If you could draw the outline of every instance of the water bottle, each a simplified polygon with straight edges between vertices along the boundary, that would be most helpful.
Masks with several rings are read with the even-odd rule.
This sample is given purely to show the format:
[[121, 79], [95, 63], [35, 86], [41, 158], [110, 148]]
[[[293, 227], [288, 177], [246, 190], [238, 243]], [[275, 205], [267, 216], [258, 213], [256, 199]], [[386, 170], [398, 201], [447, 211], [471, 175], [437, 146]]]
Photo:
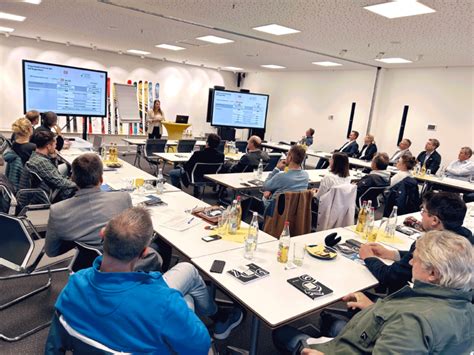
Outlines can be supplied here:
[[158, 195], [159, 195], [163, 194], [164, 190], [164, 179], [162, 171], [162, 168], [159, 168], [158, 172], [157, 179], [156, 191]]
[[397, 215], [398, 207], [394, 206], [390, 215], [387, 222], [384, 233], [385, 233], [385, 237], [390, 240], [393, 240], [395, 237], [395, 232], [397, 224]]
[[278, 262], [282, 263], [286, 263], [288, 262], [288, 258], [290, 243], [289, 221], [285, 221], [284, 228], [280, 237], [278, 245], [277, 260]]
[[234, 235], [237, 233], [238, 225], [238, 217], [237, 200], [233, 200], [229, 218], [229, 234]]
[[263, 174], [263, 163], [262, 159], [260, 159], [257, 170], [257, 178], [258, 180], [262, 180]]
[[236, 207], [237, 211], [237, 229], [240, 229], [242, 218], [242, 213], [241, 200], [241, 196], [237, 196], [237, 203]]
[[364, 230], [365, 239], [366, 239], [370, 242], [375, 242], [376, 240], [376, 234], [374, 230], [375, 212], [373, 207], [368, 207], [368, 213], [366, 218], [366, 222]]
[[100, 151], [101, 159], [102, 161], [106, 161], [107, 159], [107, 152], [105, 144], [101, 144]]
[[367, 201], [363, 201], [363, 203], [361, 207], [360, 208], [358, 216], [358, 221], [356, 227], [356, 232], [361, 232], [361, 234], [364, 230], [366, 220], [367, 212]]
[[258, 213], [254, 211], [253, 216], [253, 217], [248, 230], [248, 234], [244, 245], [244, 257], [247, 259], [252, 260], [254, 256], [254, 251], [256, 250], [258, 241], [258, 234], [259, 230], [258, 221]]

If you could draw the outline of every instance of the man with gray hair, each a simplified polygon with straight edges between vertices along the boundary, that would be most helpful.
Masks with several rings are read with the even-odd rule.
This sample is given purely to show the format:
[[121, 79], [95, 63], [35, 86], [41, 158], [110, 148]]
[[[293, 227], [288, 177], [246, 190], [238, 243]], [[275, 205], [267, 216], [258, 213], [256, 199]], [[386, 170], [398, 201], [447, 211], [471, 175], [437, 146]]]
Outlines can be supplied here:
[[233, 173], [247, 171], [253, 171], [251, 169], [255, 169], [258, 167], [260, 160], [265, 163], [269, 160], [269, 156], [267, 152], [261, 150], [261, 144], [262, 142], [260, 137], [253, 135], [248, 139], [247, 144], [247, 150], [246, 154], [242, 156], [238, 163], [230, 167], [230, 172]]
[[472, 148], [465, 146], [467, 147], [462, 147], [458, 155], [458, 159], [450, 163], [446, 169], [446, 176], [452, 178], [468, 181], [474, 174], [474, 163], [470, 159], [472, 155]]
[[[135, 266], [139, 259], [148, 252], [148, 247], [153, 235], [153, 227], [150, 214], [145, 208], [135, 207], [126, 210], [112, 219], [107, 225], [103, 233], [104, 241], [104, 254], [95, 260], [93, 267], [79, 271], [71, 276], [68, 283], [61, 293], [55, 306], [58, 313], [63, 317], [70, 327], [81, 334], [117, 352], [167, 354], [207, 354], [210, 347], [210, 339], [208, 331], [192, 309], [199, 315], [208, 316], [215, 321], [214, 337], [224, 340], [241, 321], [244, 313], [238, 308], [226, 315], [227, 319], [223, 321], [223, 312], [218, 312], [218, 307], [210, 295], [204, 282], [194, 267], [188, 263], [179, 263], [164, 274], [157, 272], [134, 272]], [[45, 353], [52, 353], [63, 345], [53, 329], [48, 338]], [[52, 329], [56, 328], [57, 320], [55, 316], [53, 323]]]
[[367, 353], [390, 354], [466, 354], [473, 350], [474, 334], [472, 330], [472, 324], [474, 317], [474, 307], [472, 301], [474, 262], [473, 248], [467, 239], [447, 231], [430, 231], [417, 240], [414, 255], [411, 261], [413, 285], [406, 286], [395, 294], [379, 300], [374, 304], [361, 292], [350, 294], [343, 298], [349, 308], [361, 310], [334, 339], [325, 342], [321, 339], [315, 340], [293, 328], [287, 327], [281, 328], [273, 334], [276, 345], [285, 349], [306, 355], [335, 354], [363, 354]]

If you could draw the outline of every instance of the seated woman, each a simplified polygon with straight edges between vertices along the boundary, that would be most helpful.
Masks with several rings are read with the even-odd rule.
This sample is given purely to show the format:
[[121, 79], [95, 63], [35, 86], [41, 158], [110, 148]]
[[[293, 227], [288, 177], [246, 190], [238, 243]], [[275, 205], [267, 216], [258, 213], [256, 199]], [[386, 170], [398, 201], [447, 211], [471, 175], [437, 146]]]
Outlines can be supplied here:
[[392, 187], [400, 182], [407, 177], [412, 176], [411, 171], [415, 166], [416, 164], [416, 158], [412, 156], [407, 154], [408, 155], [402, 155], [400, 159], [398, 161], [396, 165], [396, 167], [399, 171], [391, 178], [390, 187]]
[[21, 158], [23, 166], [28, 160], [32, 153], [36, 149], [36, 145], [30, 142], [30, 139], [33, 133], [33, 128], [31, 122], [26, 118], [18, 118], [12, 125], [12, 129], [15, 136], [15, 140], [12, 144], [12, 150]]
[[316, 189], [314, 197], [318, 199], [332, 188], [332, 187], [344, 184], [350, 184], [349, 163], [348, 157], [345, 153], [334, 152], [329, 162], [329, 173], [322, 180], [320, 184], [319, 189]]
[[367, 161], [371, 161], [374, 156], [377, 152], [377, 147], [374, 140], [375, 139], [373, 135], [369, 134], [367, 134], [364, 138], [364, 144], [361, 150], [357, 153], [356, 157], [362, 160]]

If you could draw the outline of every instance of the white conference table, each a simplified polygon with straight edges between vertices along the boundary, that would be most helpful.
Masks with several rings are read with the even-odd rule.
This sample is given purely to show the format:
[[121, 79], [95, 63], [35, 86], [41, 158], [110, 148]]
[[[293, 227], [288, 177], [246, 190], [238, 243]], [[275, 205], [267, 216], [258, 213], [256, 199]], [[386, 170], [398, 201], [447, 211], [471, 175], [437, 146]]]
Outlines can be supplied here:
[[[360, 159], [349, 157], [349, 164], [351, 165], [358, 166], [358, 167], [371, 169], [371, 162], [369, 161], [365, 161]], [[321, 159], [325, 159], [327, 160], [331, 158], [332, 154], [333, 153], [323, 152], [317, 152], [308, 150], [307, 153], [308, 155], [320, 158]], [[388, 166], [386, 170], [393, 174], [394, 174], [398, 172], [397, 168], [393, 166]]]
[[[216, 234], [216, 230], [209, 230], [204, 228], [211, 225], [203, 220], [190, 214], [190, 210], [197, 207], [209, 207], [208, 204], [182, 191], [170, 194], [165, 194], [158, 196], [168, 205], [149, 207], [152, 214], [152, 218], [154, 229], [163, 239], [190, 259], [198, 257], [210, 255], [227, 251], [234, 250], [243, 255], [244, 244], [223, 239], [210, 242], [205, 242], [201, 238], [209, 235]], [[184, 222], [192, 220], [188, 229], [184, 230], [178, 230], [167, 225], [167, 221], [179, 221], [181, 218]], [[259, 231], [259, 243], [263, 244], [277, 240], [267, 233]], [[132, 196], [132, 200], [135, 204], [140, 202], [140, 196]], [[247, 224], [242, 222], [241, 228], [248, 228]]]
[[468, 181], [445, 177], [440, 177], [433, 175], [413, 175], [413, 177], [419, 181], [423, 182], [425, 184], [431, 184], [453, 188], [465, 191], [474, 192], [474, 183], [471, 183]]
[[267, 142], [262, 142], [261, 146], [266, 148], [273, 149], [286, 152], [290, 150], [291, 146], [292, 145], [279, 143], [269, 141]]
[[[184, 163], [188, 161], [193, 153], [192, 152], [188, 153], [169, 153], [157, 152], [152, 154], [157, 157], [171, 163]], [[237, 161], [241, 160], [239, 159], [245, 154], [240, 152], [238, 153], [226, 154], [224, 159], [231, 161]]]
[[[275, 328], [311, 314], [339, 300], [344, 296], [350, 293], [367, 289], [379, 283], [366, 267], [340, 255], [330, 261], [315, 259], [306, 253], [303, 266], [289, 270], [285, 270], [285, 265], [277, 262], [278, 240], [258, 245], [254, 259], [250, 261], [244, 258], [241, 250], [233, 250], [213, 255], [196, 258], [191, 260], [199, 269], [252, 313], [252, 325], [250, 354], [257, 354], [257, 348], [259, 324], [262, 319], [270, 328]], [[308, 274], [334, 291], [333, 293], [313, 300], [288, 283], [288, 279], [300, 276], [304, 274]], [[268, 276], [244, 285], [226, 272], [252, 262], [270, 272]], [[336, 231], [342, 235], [351, 233], [342, 227], [333, 230], [329, 230], [291, 238], [291, 245], [296, 241], [311, 244], [324, 244], [324, 239], [329, 233]], [[210, 273], [210, 267], [215, 259], [226, 260], [226, 265], [222, 274]], [[290, 259], [293, 252], [290, 247]]]
[[[142, 146], [146, 144], [146, 142], [147, 138], [122, 138], [123, 141], [129, 144], [133, 145]], [[167, 141], [166, 145], [170, 146], [174, 146], [178, 145], [179, 140], [167, 140]], [[202, 147], [206, 145], [206, 141], [204, 140], [196, 140], [195, 146], [197, 146]], [[166, 139], [164, 136], [162, 139]], [[192, 139], [194, 138], [189, 138]]]
[[[218, 184], [236, 191], [243, 190], [256, 190], [261, 189], [262, 185], [256, 185], [249, 182], [249, 181], [257, 179], [255, 172], [244, 172], [242, 173], [211, 174], [204, 175], [204, 177]], [[329, 170], [325, 169], [309, 169], [305, 170], [309, 176], [309, 184], [315, 184], [320, 183], [323, 177], [329, 173]], [[351, 180], [354, 181], [361, 180], [359, 179], [366, 174], [352, 170], [350, 172]], [[265, 181], [270, 172], [263, 172], [261, 181]]]

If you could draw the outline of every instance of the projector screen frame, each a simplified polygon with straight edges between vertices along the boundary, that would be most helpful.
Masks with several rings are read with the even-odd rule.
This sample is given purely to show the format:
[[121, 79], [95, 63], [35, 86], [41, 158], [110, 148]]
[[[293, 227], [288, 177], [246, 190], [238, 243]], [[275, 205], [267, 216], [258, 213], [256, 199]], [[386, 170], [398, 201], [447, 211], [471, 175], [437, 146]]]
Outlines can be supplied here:
[[[261, 129], [265, 131], [266, 129], [267, 118], [268, 114], [269, 100], [269, 94], [265, 94], [249, 92], [243, 92], [239, 91], [229, 90], [215, 89], [214, 87], [213, 92], [212, 99], [213, 101], [211, 107], [210, 122], [211, 126], [216, 127], [220, 127], [240, 129]], [[257, 127], [247, 126], [243, 127], [239, 126], [227, 125], [218, 124], [214, 124], [214, 112], [215, 96], [216, 92], [229, 92], [239, 94], [248, 95], [265, 96], [267, 97], [267, 101], [264, 122], [264, 126], [262, 127]]]
[[34, 60], [22, 59], [22, 67], [23, 99], [23, 107], [24, 115], [28, 111], [26, 105], [26, 83], [25, 68], [26, 62], [31, 63], [54, 66], [59, 67], [79, 70], [90, 71], [105, 74], [104, 85], [104, 115], [79, 114], [68, 112], [54, 112], [59, 116], [85, 117], [107, 117], [107, 83], [108, 73], [107, 71], [85, 68], [71, 66], [52, 63], [35, 61]]

